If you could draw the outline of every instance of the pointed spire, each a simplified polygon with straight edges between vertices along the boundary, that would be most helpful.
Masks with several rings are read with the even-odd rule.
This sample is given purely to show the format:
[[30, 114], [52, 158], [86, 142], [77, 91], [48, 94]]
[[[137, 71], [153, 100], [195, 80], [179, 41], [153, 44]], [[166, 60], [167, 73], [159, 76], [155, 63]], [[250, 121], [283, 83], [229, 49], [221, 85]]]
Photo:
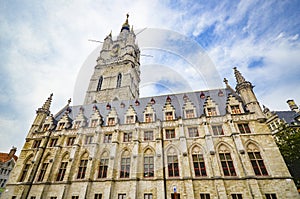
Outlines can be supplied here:
[[234, 73], [236, 78], [237, 84], [238, 84], [242, 83], [246, 81], [244, 77], [242, 75], [237, 69], [237, 67], [232, 68], [234, 69]]
[[53, 92], [52, 94], [51, 92], [50, 97], [48, 97], [48, 98], [44, 104], [43, 103], [42, 109], [46, 111], [49, 111], [50, 109], [51, 104], [52, 100]]

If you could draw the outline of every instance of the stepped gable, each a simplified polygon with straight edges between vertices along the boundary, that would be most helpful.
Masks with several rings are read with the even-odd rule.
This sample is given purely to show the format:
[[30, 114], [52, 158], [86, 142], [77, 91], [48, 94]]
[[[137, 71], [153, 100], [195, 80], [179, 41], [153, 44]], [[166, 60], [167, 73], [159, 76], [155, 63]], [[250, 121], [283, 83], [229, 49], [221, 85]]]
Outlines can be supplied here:
[[[203, 106], [207, 97], [210, 96], [213, 101], [217, 104], [221, 115], [226, 115], [226, 101], [229, 94], [231, 94], [241, 101], [239, 96], [235, 93], [233, 93], [227, 88], [223, 90], [224, 96], [218, 96], [220, 89], [211, 90], [203, 91], [199, 91], [187, 93], [182, 93], [170, 95], [152, 96], [138, 99], [140, 105], [136, 106], [136, 100], [132, 100], [116, 101], [109, 102], [110, 106], [115, 108], [119, 118], [118, 119], [120, 124], [125, 124], [124, 117], [129, 106], [132, 105], [137, 114], [137, 120], [142, 122], [144, 117], [143, 113], [145, 108], [152, 98], [155, 100], [155, 104], [151, 104], [154, 110], [156, 115], [156, 119], [163, 121], [163, 106], [165, 105], [167, 97], [170, 96], [172, 105], [175, 109], [176, 118], [184, 118], [182, 108], [184, 105], [184, 95], [186, 95], [189, 99], [196, 107], [196, 113], [198, 117], [204, 114], [204, 110]], [[84, 117], [89, 118], [93, 113], [93, 106], [96, 105], [100, 113], [103, 117], [103, 121], [106, 121], [106, 118], [110, 111], [106, 109], [107, 103], [94, 103], [96, 104], [91, 104], [75, 106], [69, 106], [73, 110], [68, 116], [73, 120], [79, 113], [80, 107], [84, 107]], [[56, 115], [56, 120], [60, 120], [63, 115], [65, 111], [61, 109], [60, 114]], [[199, 95], [204, 92], [205, 98], [201, 99]]]

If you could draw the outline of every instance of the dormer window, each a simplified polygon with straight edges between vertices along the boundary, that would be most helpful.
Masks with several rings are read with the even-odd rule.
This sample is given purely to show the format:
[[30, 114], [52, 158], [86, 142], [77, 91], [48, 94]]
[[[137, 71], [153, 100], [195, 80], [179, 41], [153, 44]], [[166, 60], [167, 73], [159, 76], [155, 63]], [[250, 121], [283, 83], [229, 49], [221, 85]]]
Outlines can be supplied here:
[[44, 124], [43, 129], [43, 131], [47, 131], [49, 129], [50, 125], [51, 124]]
[[173, 112], [169, 111], [165, 113], [165, 117], [166, 121], [174, 120], [173, 119]]
[[149, 123], [153, 121], [153, 114], [152, 113], [148, 113], [146, 114], [145, 115], [145, 122]]
[[72, 128], [77, 129], [80, 127], [81, 121], [75, 121], [74, 127]]
[[232, 105], [230, 106], [231, 108], [231, 113], [234, 114], [241, 114], [241, 111], [239, 105]]
[[216, 108], [214, 107], [209, 107], [211, 108], [207, 108], [207, 116], [216, 116], [217, 115]]
[[108, 126], [116, 125], [115, 124], [115, 118], [108, 118]]
[[134, 120], [134, 116], [132, 115], [128, 116], [126, 116], [126, 122], [127, 124], [131, 124], [135, 122]]
[[97, 125], [97, 119], [92, 119], [91, 121], [91, 125], [89, 126], [93, 127], [96, 127]]
[[66, 123], [63, 122], [59, 123], [57, 131], [58, 130], [62, 130], [64, 128], [65, 124]]
[[194, 118], [195, 117], [194, 110], [190, 109], [185, 111], [186, 115], [186, 118]]

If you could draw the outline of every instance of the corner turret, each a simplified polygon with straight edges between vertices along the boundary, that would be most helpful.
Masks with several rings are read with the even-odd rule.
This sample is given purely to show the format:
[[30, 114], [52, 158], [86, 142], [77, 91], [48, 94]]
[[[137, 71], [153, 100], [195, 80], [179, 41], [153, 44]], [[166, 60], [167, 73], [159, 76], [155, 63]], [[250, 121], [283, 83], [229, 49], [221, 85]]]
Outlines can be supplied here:
[[251, 113], [255, 113], [257, 117], [258, 120], [262, 122], [265, 121], [265, 117], [260, 106], [259, 107], [259, 103], [253, 91], [253, 87], [254, 87], [251, 82], [247, 81], [246, 80], [240, 72], [240, 70], [239, 72], [235, 66], [234, 69], [234, 73], [236, 80], [237, 84], [236, 87], [236, 91], [240, 96], [245, 105], [246, 109]]

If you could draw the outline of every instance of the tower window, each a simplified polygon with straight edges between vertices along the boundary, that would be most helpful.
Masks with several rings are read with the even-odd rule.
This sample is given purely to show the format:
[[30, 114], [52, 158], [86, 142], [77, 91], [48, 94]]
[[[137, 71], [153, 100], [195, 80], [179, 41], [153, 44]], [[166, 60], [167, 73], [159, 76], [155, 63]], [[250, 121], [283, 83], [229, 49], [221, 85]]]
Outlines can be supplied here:
[[91, 119], [91, 127], [96, 127], [97, 125], [97, 119], [93, 119], [92, 121]]
[[117, 79], [117, 83], [116, 88], [120, 88], [121, 86], [122, 76], [119, 72]]
[[236, 176], [235, 167], [234, 169], [233, 161], [232, 161], [230, 153], [220, 153], [219, 155], [221, 162], [222, 167], [224, 175], [227, 176]]
[[268, 175], [267, 171], [262, 158], [260, 154], [260, 152], [248, 152], [249, 157], [253, 168], [255, 173], [255, 175], [260, 176], [264, 175]]
[[103, 79], [102, 75], [99, 79], [97, 87], [97, 91], [100, 91], [102, 86]]

